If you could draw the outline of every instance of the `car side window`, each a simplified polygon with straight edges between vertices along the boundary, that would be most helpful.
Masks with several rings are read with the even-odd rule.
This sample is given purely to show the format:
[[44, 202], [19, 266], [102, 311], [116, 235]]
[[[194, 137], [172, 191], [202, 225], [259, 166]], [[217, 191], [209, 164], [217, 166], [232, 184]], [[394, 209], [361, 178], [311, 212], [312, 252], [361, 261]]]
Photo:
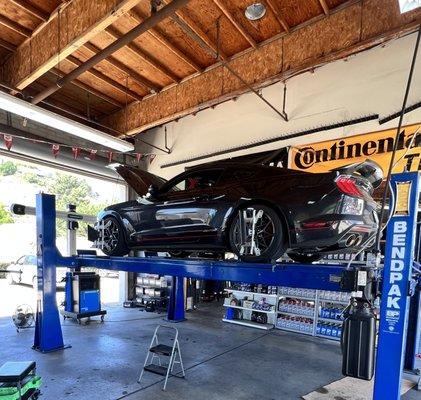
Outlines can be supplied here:
[[26, 261], [25, 263], [29, 265], [37, 265], [37, 258], [34, 256], [28, 256], [26, 257]]
[[194, 172], [183, 176], [179, 179], [173, 182], [170, 187], [167, 188], [166, 192], [173, 191], [180, 191], [201, 190], [205, 189], [210, 188], [216, 185], [222, 173], [222, 170], [211, 170], [207, 171]]

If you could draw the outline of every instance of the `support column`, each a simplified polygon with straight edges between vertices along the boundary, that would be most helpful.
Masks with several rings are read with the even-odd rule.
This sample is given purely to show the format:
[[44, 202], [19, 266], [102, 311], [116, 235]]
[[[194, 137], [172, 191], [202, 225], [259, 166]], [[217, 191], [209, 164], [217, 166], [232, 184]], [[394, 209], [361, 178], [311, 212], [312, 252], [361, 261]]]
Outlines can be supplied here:
[[55, 196], [40, 193], [36, 197], [36, 216], [37, 238], [37, 306], [34, 344], [33, 348], [42, 352], [49, 352], [62, 349], [64, 348], [63, 339], [56, 299], [56, 258], [57, 254], [56, 245], [56, 229]]
[[185, 320], [184, 292], [184, 277], [172, 277], [172, 284], [168, 308], [167, 320], [171, 322], [181, 322]]
[[415, 231], [417, 220], [419, 192], [419, 173], [404, 173], [392, 175], [391, 182], [395, 203], [390, 205], [390, 209], [394, 213], [390, 219], [387, 229], [382, 292], [380, 314], [380, 321], [374, 391], [373, 400], [399, 400], [404, 363], [407, 330], [410, 299], [409, 293], [410, 283], [412, 279], [412, 272], [415, 244]]

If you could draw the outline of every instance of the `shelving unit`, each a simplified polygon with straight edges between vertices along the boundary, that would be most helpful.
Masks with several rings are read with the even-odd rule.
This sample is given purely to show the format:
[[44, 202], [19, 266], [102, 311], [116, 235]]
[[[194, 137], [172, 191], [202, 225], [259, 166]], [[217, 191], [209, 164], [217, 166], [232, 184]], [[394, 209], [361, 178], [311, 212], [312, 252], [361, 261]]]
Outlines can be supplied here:
[[[270, 329], [275, 327], [282, 330], [335, 340], [340, 340], [341, 331], [343, 322], [339, 317], [349, 303], [350, 293], [334, 292], [284, 287], [277, 287], [277, 294], [269, 293], [259, 293], [232, 288], [224, 289], [230, 296], [224, 303], [227, 313], [223, 320], [225, 322], [263, 329]], [[251, 304], [258, 301], [265, 297], [265, 302], [273, 305], [271, 310], [259, 310], [253, 309]], [[267, 315], [267, 324], [250, 321], [252, 312], [258, 312]], [[232, 314], [227, 319], [229, 309], [242, 311], [241, 318], [233, 318]], [[231, 304], [232, 297], [238, 300], [238, 305]], [[247, 306], [243, 305], [244, 300], [248, 300]]]
[[[223, 305], [226, 309], [226, 313], [222, 321], [228, 323], [266, 330], [273, 329], [276, 321], [277, 303], [278, 295], [273, 293], [261, 293], [231, 288], [226, 288], [225, 292], [229, 293], [230, 297], [226, 298]], [[251, 306], [243, 306], [243, 301], [248, 301], [250, 304], [257, 303], [263, 300], [272, 306], [270, 310], [264, 310], [256, 309]], [[259, 313], [267, 316], [267, 323], [262, 323], [251, 320], [252, 316], [252, 313]], [[241, 310], [241, 319], [235, 318], [228, 318], [231, 310]], [[232, 298], [235, 298], [241, 305], [230, 305]]]
[[231, 320], [223, 318], [222, 321], [225, 322], [233, 324], [241, 325], [264, 330], [269, 330], [274, 328], [274, 324], [263, 324], [252, 321], [244, 320]]
[[143, 308], [147, 310], [156, 311], [160, 312], [166, 310], [169, 294], [170, 279], [168, 277], [160, 276], [155, 274], [139, 273], [136, 278], [136, 286], [135, 290], [136, 296], [136, 306]]
[[[340, 340], [340, 337], [343, 321], [337, 318], [340, 313], [349, 303], [350, 294], [341, 292], [332, 292], [294, 288], [278, 287], [278, 304], [276, 328], [282, 330], [310, 335], [335, 340]], [[291, 309], [278, 310], [284, 300], [288, 307], [288, 303]], [[303, 310], [307, 310], [312, 307], [312, 313], [303, 313]], [[335, 318], [332, 317], [322, 316], [324, 314], [334, 314]], [[330, 334], [322, 333], [320, 332], [330, 332]]]

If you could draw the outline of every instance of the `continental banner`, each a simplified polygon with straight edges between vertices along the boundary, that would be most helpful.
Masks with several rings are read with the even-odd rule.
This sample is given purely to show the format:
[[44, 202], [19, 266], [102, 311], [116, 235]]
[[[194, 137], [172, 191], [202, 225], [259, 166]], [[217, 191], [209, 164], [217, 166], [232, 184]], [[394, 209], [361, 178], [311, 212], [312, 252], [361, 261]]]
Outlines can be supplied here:
[[[364, 161], [368, 159], [377, 162], [382, 168], [385, 175], [388, 171], [390, 160], [394, 145], [394, 141], [397, 127], [393, 129], [358, 135], [296, 147], [291, 147], [289, 151], [288, 164], [289, 168], [299, 170], [315, 173], [321, 172], [325, 172], [350, 164]], [[395, 162], [394, 173], [409, 171], [421, 171], [421, 124], [417, 124], [403, 127], [399, 135]]]

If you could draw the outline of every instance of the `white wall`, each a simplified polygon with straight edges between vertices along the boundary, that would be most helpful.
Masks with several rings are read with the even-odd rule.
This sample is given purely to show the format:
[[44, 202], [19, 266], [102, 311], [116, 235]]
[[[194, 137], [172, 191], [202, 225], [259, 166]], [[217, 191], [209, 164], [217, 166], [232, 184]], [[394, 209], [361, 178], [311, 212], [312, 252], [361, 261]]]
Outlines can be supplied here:
[[[388, 43], [383, 47], [378, 47], [352, 57], [323, 66], [312, 73], [306, 73], [287, 80], [288, 93], [286, 110], [290, 120], [285, 122], [265, 104], [252, 93], [245, 94], [236, 101], [229, 101], [218, 106], [167, 124], [168, 142], [173, 151], [170, 155], [158, 155], [148, 169], [153, 173], [168, 178], [184, 170], [184, 165], [160, 169], [162, 164], [202, 155], [272, 137], [292, 133], [319, 126], [377, 113], [382, 117], [397, 112], [401, 108], [415, 42], [415, 33], [406, 37]], [[397, 119], [381, 126], [375, 121], [287, 140], [244, 151], [236, 152], [235, 156], [284, 147], [290, 145], [307, 143], [385, 129], [397, 126]], [[282, 110], [283, 84], [278, 83], [263, 89], [263, 95], [277, 107]], [[421, 101], [421, 53], [415, 71], [411, 94], [409, 98], [408, 105]], [[164, 127], [160, 127], [140, 135], [147, 141], [163, 146], [164, 140]], [[404, 119], [405, 124], [421, 122], [421, 108], [408, 114]], [[228, 157], [223, 155], [185, 165], [192, 165]]]

